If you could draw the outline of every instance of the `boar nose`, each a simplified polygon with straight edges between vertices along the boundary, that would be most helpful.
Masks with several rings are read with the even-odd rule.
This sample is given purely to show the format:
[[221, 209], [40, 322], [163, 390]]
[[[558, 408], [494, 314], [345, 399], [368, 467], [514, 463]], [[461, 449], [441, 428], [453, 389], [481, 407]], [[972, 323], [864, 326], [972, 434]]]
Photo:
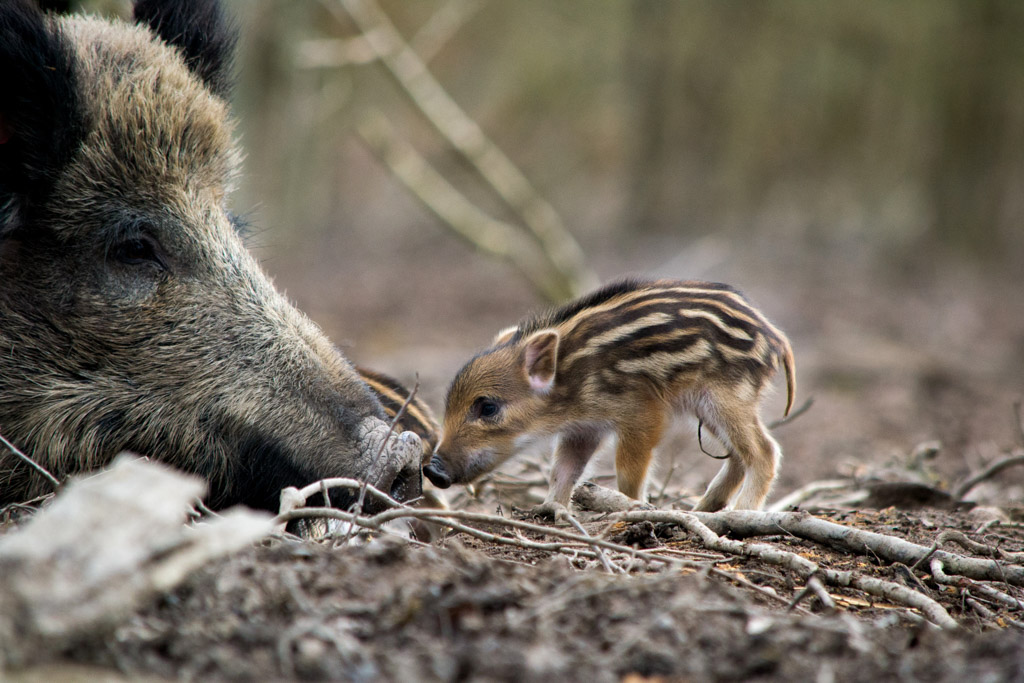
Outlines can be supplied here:
[[446, 469], [442, 461], [435, 454], [427, 466], [423, 468], [423, 473], [430, 481], [434, 485], [441, 489], [445, 489], [451, 486], [451, 478]]

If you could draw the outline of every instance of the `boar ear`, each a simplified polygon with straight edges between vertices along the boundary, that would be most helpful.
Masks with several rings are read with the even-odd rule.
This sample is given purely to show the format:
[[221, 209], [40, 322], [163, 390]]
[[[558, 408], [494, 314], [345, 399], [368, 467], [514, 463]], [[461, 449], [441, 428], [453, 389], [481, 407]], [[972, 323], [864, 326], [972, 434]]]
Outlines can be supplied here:
[[526, 342], [524, 353], [524, 369], [532, 389], [539, 393], [547, 393], [551, 388], [554, 382], [556, 370], [556, 362], [559, 339], [558, 331], [548, 329], [534, 333]]
[[232, 82], [232, 70], [233, 54], [237, 36], [235, 28], [227, 18], [218, 0], [137, 0], [133, 12], [136, 22], [148, 26], [167, 43], [180, 49], [187, 65], [214, 93], [225, 99], [229, 98]]
[[77, 91], [72, 50], [59, 28], [45, 17], [29, 0], [3, 0], [0, 4], [0, 238], [24, 224], [34, 207], [44, 202], [51, 192], [56, 177], [80, 143], [83, 133], [83, 122]]

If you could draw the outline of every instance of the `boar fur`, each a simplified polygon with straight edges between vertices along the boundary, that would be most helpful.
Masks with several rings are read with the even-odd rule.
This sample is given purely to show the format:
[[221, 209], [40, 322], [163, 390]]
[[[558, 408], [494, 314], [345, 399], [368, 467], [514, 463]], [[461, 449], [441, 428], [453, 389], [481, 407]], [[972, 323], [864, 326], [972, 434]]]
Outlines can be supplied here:
[[[217, 508], [237, 503], [274, 510], [283, 486], [302, 486], [326, 476], [360, 477], [403, 498], [418, 495], [420, 444], [412, 433], [387, 441], [382, 406], [324, 334], [278, 292], [245, 247], [227, 203], [240, 160], [228, 107], [234, 34], [219, 4], [211, 0], [138, 0], [133, 24], [90, 17], [45, 15], [27, 0], [0, 1], [0, 434], [57, 477], [105, 466], [119, 451], [132, 451], [201, 475], [209, 482], [209, 503]], [[0, 447], [0, 505], [25, 500], [48, 490], [47, 483], [19, 458]]]

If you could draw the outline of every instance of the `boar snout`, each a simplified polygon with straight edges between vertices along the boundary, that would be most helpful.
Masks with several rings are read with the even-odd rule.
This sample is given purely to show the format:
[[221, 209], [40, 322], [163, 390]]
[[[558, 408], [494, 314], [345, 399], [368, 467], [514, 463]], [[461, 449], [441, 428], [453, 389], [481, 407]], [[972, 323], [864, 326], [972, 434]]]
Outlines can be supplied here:
[[428, 465], [423, 468], [423, 473], [435, 487], [446, 489], [450, 487], [452, 483], [451, 477], [446, 468], [442, 460], [435, 454]]

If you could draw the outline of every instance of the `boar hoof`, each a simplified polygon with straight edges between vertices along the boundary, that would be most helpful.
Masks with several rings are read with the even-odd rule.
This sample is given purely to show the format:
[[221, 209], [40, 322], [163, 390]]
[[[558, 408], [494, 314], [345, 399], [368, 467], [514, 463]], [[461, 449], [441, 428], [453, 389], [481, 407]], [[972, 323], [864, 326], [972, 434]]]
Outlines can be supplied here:
[[408, 500], [419, 496], [422, 489], [422, 481], [420, 467], [420, 459], [423, 451], [421, 441], [415, 433], [409, 432], [395, 433], [384, 420], [368, 416], [361, 422], [356, 433], [359, 445], [362, 478], [379, 489], [387, 492], [399, 501]]

